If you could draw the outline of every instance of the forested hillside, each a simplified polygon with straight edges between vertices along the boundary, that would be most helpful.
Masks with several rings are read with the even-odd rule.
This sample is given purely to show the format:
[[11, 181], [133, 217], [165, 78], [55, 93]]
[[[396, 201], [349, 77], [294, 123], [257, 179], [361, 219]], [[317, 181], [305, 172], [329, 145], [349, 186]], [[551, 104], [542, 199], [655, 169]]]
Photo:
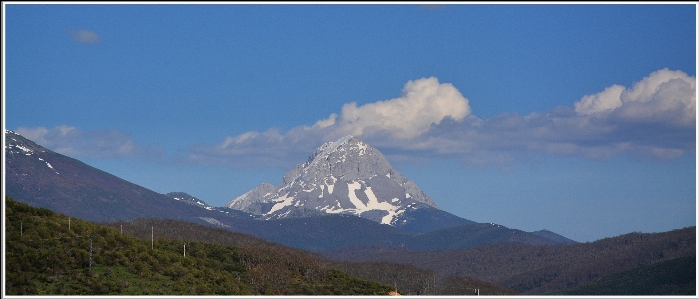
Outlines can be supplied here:
[[560, 246], [540, 246], [515, 243], [484, 245], [468, 249], [424, 251], [398, 251], [386, 252], [369, 256], [357, 257], [356, 261], [391, 262], [408, 264], [435, 271], [443, 276], [454, 275], [466, 276], [516, 290], [525, 294], [538, 294], [588, 285], [608, 275], [677, 258], [696, 255], [696, 227], [689, 227], [662, 233], [633, 233], [588, 243]]
[[179, 239], [158, 238], [152, 242], [148, 239], [134, 237], [115, 228], [68, 217], [43, 208], [37, 208], [6, 198], [6, 294], [11, 295], [248, 295], [252, 294], [275, 295], [372, 295], [387, 294], [395, 288], [355, 277], [338, 270], [327, 268], [297, 252], [281, 252], [273, 250], [262, 250], [265, 246], [230, 246]]
[[551, 293], [551, 295], [646, 295], [665, 295], [669, 294], [678, 295], [696, 295], [696, 256], [687, 256], [636, 268], [604, 277], [592, 284], [572, 289]]
[[411, 265], [383, 262], [343, 262], [330, 260], [319, 254], [293, 248], [270, 242], [257, 237], [220, 228], [216, 228], [177, 220], [139, 219], [134, 221], [126, 222], [121, 221], [105, 224], [126, 233], [146, 239], [151, 238], [151, 233], [157, 238], [161, 238], [177, 240], [184, 239], [201, 242], [214, 243], [227, 246], [240, 246], [264, 255], [280, 257], [292, 257], [297, 260], [302, 260], [308, 265], [313, 265], [322, 268], [338, 269], [351, 275], [392, 286], [402, 294], [411, 295], [472, 295], [475, 289], [479, 289], [480, 295], [505, 295], [518, 294], [515, 291], [471, 278], [456, 276], [443, 276], [432, 270], [422, 269]]
[[469, 249], [433, 251], [412, 251], [396, 246], [375, 246], [373, 250], [384, 253], [360, 256], [354, 261], [331, 260], [322, 255], [273, 243], [257, 237], [224, 229], [176, 220], [150, 219], [97, 224], [14, 201], [6, 197], [6, 294], [15, 295], [278, 295], [386, 294], [397, 289], [401, 294], [418, 295], [472, 295], [477, 291], [482, 295], [540, 294], [550, 292], [585, 295], [614, 294], [611, 290], [623, 290], [624, 294], [649, 295], [694, 294], [695, 246], [695, 227], [662, 233], [648, 234], [634, 233], [587, 243], [563, 246], [538, 246], [514, 243], [482, 245]]

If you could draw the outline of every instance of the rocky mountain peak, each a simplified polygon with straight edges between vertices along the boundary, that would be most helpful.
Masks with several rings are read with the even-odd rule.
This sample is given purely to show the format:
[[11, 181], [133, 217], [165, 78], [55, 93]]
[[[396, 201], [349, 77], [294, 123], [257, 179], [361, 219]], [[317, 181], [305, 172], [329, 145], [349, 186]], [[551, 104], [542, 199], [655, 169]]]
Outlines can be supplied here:
[[277, 189], [275, 186], [269, 183], [264, 183], [260, 185], [224, 205], [225, 208], [240, 210], [257, 215], [263, 214], [261, 205], [262, 205], [268, 202], [276, 195]]
[[319, 183], [330, 177], [347, 180], [360, 179], [365, 179], [377, 175], [384, 175], [390, 172], [393, 168], [379, 151], [363, 142], [357, 138], [350, 135], [333, 142], [329, 142], [322, 145], [314, 151], [306, 162], [297, 166], [296, 168], [284, 175], [281, 184], [277, 187], [281, 188], [293, 186], [295, 181], [301, 181], [315, 183]]
[[298, 216], [305, 216], [320, 213], [332, 213], [352, 214], [386, 224], [395, 224], [406, 209], [424, 206], [439, 209], [434, 202], [409, 179], [397, 172], [379, 151], [355, 137], [349, 135], [332, 142], [325, 143], [316, 149], [304, 163], [298, 165], [284, 175], [279, 185], [275, 188], [270, 184], [263, 184], [228, 203], [226, 207], [237, 209], [260, 215], [267, 219], [274, 219]]

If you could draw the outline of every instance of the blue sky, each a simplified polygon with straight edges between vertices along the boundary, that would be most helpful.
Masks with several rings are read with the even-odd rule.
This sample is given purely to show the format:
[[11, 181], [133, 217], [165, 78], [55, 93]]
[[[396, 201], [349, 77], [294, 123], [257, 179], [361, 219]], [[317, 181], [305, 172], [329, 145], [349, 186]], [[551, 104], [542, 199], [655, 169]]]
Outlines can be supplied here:
[[32, 5], [4, 3], [4, 126], [42, 145], [160, 193], [183, 191], [218, 207], [264, 182], [278, 184], [285, 172], [304, 160], [319, 145], [351, 133], [380, 150], [399, 172], [414, 180], [440, 207], [456, 215], [479, 222], [492, 222], [527, 231], [548, 229], [578, 241], [589, 241], [635, 231], [660, 232], [696, 224], [696, 8], [694, 4], [569, 5], [228, 5]]

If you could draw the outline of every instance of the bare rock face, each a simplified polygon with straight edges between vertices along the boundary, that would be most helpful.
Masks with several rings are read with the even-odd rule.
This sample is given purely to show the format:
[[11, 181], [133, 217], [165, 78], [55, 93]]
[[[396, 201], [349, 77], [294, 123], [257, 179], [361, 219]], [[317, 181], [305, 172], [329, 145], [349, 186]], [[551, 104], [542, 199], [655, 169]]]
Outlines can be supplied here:
[[237, 209], [262, 216], [265, 219], [274, 219], [304, 216], [327, 213], [335, 214], [339, 213], [355, 215], [385, 224], [397, 225], [406, 210], [421, 207], [428, 207], [439, 210], [436, 204], [410, 180], [395, 170], [379, 151], [353, 136], [346, 136], [336, 141], [325, 143], [314, 151], [306, 162], [300, 164], [285, 174], [277, 188], [267, 183], [261, 185], [228, 203], [226, 207]]
[[205, 202], [191, 195], [184, 192], [170, 192], [166, 194], [165, 195], [174, 199], [175, 200], [203, 208], [206, 208], [211, 210], [213, 207], [212, 207]]
[[258, 215], [262, 214], [261, 208], [264, 204], [272, 201], [272, 199], [276, 194], [277, 188], [273, 185], [269, 183], [263, 183], [255, 188], [227, 203], [224, 207], [239, 210], [253, 214]]

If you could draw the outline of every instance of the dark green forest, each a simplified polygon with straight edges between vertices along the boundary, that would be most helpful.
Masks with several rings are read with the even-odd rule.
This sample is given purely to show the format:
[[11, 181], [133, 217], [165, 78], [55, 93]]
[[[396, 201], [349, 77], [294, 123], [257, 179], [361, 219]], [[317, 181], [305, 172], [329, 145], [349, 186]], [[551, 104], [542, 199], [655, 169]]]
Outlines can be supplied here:
[[550, 293], [547, 295], [665, 295], [669, 294], [682, 295], [696, 295], [696, 256], [689, 256], [640, 267], [607, 276], [600, 279], [592, 284], [564, 291]]
[[6, 236], [6, 294], [11, 295], [386, 295], [392, 291], [412, 295], [473, 295], [475, 289], [479, 289], [481, 295], [512, 295], [514, 291], [474, 279], [457, 276], [442, 277], [432, 270], [421, 269], [414, 266], [382, 262], [367, 262], [359, 263], [332, 261], [318, 254], [284, 246], [249, 235], [177, 220], [159, 219], [140, 219], [129, 222], [93, 223], [15, 201], [6, 196], [5, 232]]
[[6, 294], [11, 295], [386, 295], [393, 290], [405, 295], [473, 295], [477, 288], [480, 295], [552, 294], [561, 295], [691, 295], [696, 293], [695, 227], [663, 233], [648, 234], [634, 233], [588, 243], [563, 246], [538, 246], [514, 243], [485, 245], [462, 250], [422, 251], [388, 251], [365, 260], [345, 261], [331, 260], [320, 254], [276, 244], [254, 236], [214, 227], [176, 220], [162, 219], [138, 219], [130, 222], [94, 223], [17, 202], [6, 196], [5, 227], [5, 252]]
[[509, 295], [518, 294], [515, 291], [489, 283], [470, 278], [453, 275], [443, 276], [432, 270], [422, 269], [412, 265], [384, 262], [354, 262], [330, 260], [320, 254], [293, 248], [270, 242], [252, 235], [235, 232], [229, 230], [169, 219], [139, 219], [129, 222], [122, 221], [109, 223], [107, 225], [129, 234], [150, 240], [152, 231], [155, 238], [180, 239], [212, 243], [228, 246], [240, 246], [270, 256], [287, 256], [322, 268], [337, 269], [354, 276], [392, 286], [402, 294], [409, 295], [474, 295], [474, 289], [479, 289], [481, 295]]
[[[606, 238], [592, 242], [561, 246], [545, 246], [514, 243], [480, 245], [473, 248], [453, 250], [383, 252], [357, 259], [362, 262], [388, 262], [413, 265], [419, 268], [432, 270], [444, 277], [450, 275], [466, 276], [516, 291], [526, 295], [534, 295], [571, 289], [593, 284], [614, 274], [667, 261], [685, 257], [692, 259], [696, 257], [696, 227], [690, 227], [661, 233], [631, 233], [611, 238]], [[647, 286], [659, 291], [663, 295], [672, 295], [685, 294], [680, 289], [673, 287], [674, 282], [661, 279], [646, 279]], [[587, 295], [598, 294], [592, 289], [598, 285], [575, 294]], [[681, 268], [670, 268], [672, 275], [683, 276]], [[636, 294], [648, 294], [642, 289], [638, 289]], [[691, 283], [691, 293], [695, 293], [695, 285]], [[697, 269], [694, 264], [690, 268]]]
[[151, 243], [150, 239], [138, 238], [122, 232], [118, 229], [73, 218], [42, 208], [35, 208], [6, 197], [6, 294], [13, 295], [259, 295], [387, 295], [394, 287], [354, 277], [338, 270], [323, 267], [311, 259], [306, 259], [297, 255], [266, 251], [256, 246], [228, 246], [182, 239], [157, 238]]

